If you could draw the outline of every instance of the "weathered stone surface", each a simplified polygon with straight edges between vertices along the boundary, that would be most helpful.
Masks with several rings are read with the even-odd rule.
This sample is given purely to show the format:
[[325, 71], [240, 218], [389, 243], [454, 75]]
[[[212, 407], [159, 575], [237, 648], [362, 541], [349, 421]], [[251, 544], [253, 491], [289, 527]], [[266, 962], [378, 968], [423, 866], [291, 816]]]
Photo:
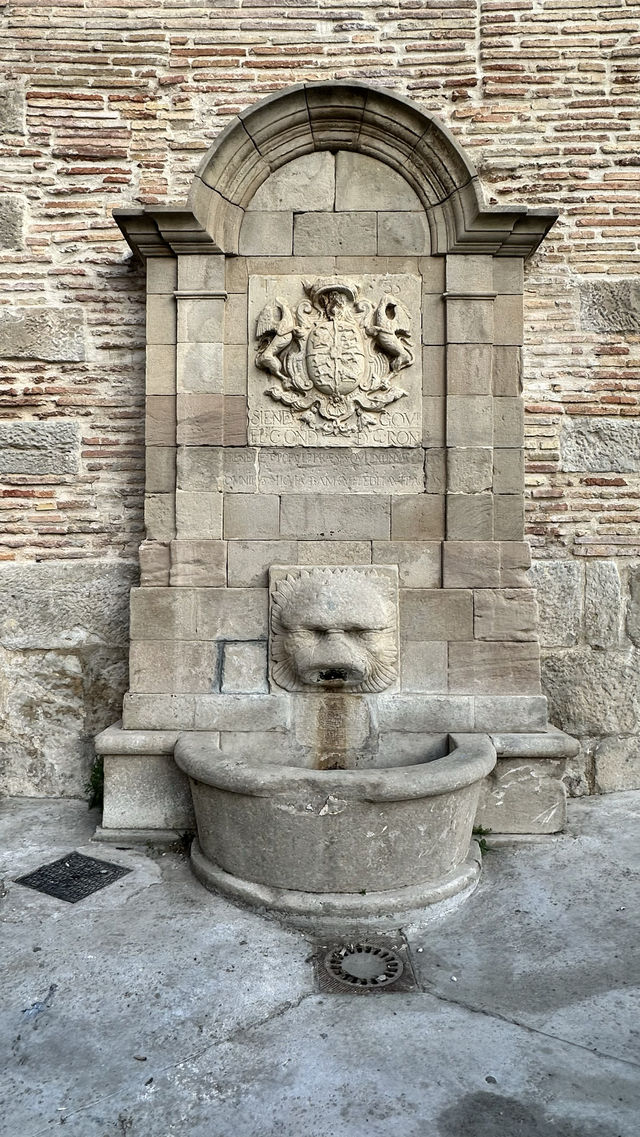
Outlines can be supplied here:
[[476, 590], [474, 594], [474, 635], [477, 640], [501, 640], [524, 641], [536, 638], [537, 626], [537, 607], [534, 594], [531, 590], [517, 589], [494, 589], [487, 588]]
[[501, 583], [500, 544], [488, 541], [446, 541], [443, 545], [443, 586], [448, 589], [498, 587]]
[[222, 537], [222, 517], [223, 495], [217, 492], [200, 492], [176, 490], [175, 498], [176, 520], [176, 535], [178, 539], [191, 539], [203, 541], [216, 541]]
[[84, 325], [81, 308], [75, 306], [62, 309], [40, 306], [21, 309], [4, 308], [0, 313], [0, 355], [8, 359], [36, 359], [54, 362], [83, 361], [85, 357]]
[[[480, 731], [489, 731], [493, 740], [495, 731], [507, 731], [522, 732], [544, 730], [547, 725], [547, 701], [544, 695], [513, 695], [477, 695], [475, 699], [475, 730]], [[544, 757], [544, 752], [531, 754], [531, 748], [522, 756]], [[499, 743], [493, 741], [497, 748]], [[527, 745], [531, 747], [530, 740]]]
[[539, 608], [539, 626], [541, 643], [546, 646], [570, 646], [577, 643], [581, 627], [583, 582], [581, 565], [574, 562], [546, 561], [535, 561], [529, 571], [529, 583], [536, 589]]
[[495, 400], [487, 395], [450, 395], [447, 400], [446, 413], [446, 433], [447, 445], [455, 447], [490, 447], [493, 442], [493, 417]]
[[493, 272], [494, 258], [487, 255], [469, 254], [471, 255], [451, 255], [446, 257], [446, 287], [448, 292], [466, 294], [477, 293], [482, 294], [491, 293], [494, 287]]
[[377, 705], [379, 730], [400, 730], [406, 732], [443, 731], [467, 731], [473, 729], [473, 699], [469, 697], [444, 695], [390, 695], [380, 696]]
[[400, 627], [402, 640], [436, 641], [470, 640], [473, 636], [473, 598], [471, 592], [463, 589], [400, 589]]
[[171, 585], [191, 587], [222, 587], [226, 584], [227, 552], [226, 542], [219, 540], [176, 540], [171, 542]]
[[296, 741], [318, 755], [318, 761], [330, 765], [333, 755], [371, 744], [373, 732], [369, 706], [365, 700], [353, 695], [326, 692], [322, 694], [293, 695], [292, 700], [292, 726]]
[[249, 539], [267, 539], [277, 537], [279, 532], [280, 510], [280, 499], [275, 494], [224, 494], [224, 538]]
[[140, 585], [144, 587], [160, 587], [169, 585], [171, 557], [169, 544], [165, 544], [152, 540], [142, 541], [139, 550], [140, 574]]
[[582, 327], [589, 331], [622, 333], [623, 332], [640, 332], [640, 284], [632, 280], [604, 281], [583, 282], [580, 287], [581, 315]]
[[447, 389], [450, 394], [462, 396], [469, 395], [488, 396], [492, 391], [492, 349], [490, 344], [449, 344], [446, 349], [447, 371]]
[[[304, 155], [288, 163], [270, 175], [257, 191], [248, 206], [248, 211], [274, 211], [333, 210], [335, 191], [335, 156], [327, 151]], [[337, 209], [342, 207], [336, 203]]]
[[102, 823], [102, 829], [176, 829], [183, 832], [194, 828], [195, 822], [188, 779], [176, 765], [171, 755], [161, 754], [105, 755], [105, 796]]
[[378, 256], [399, 256], [406, 255], [428, 256], [430, 250], [430, 237], [428, 223], [424, 212], [421, 208], [417, 212], [379, 212], [378, 217]]
[[640, 470], [640, 422], [636, 419], [631, 420], [619, 418], [568, 416], [563, 420], [560, 444], [563, 471], [572, 472], [636, 472]]
[[7, 564], [0, 565], [0, 643], [8, 649], [67, 650], [89, 645], [122, 646], [126, 641], [128, 626], [128, 605], [129, 589], [137, 573], [137, 566], [126, 562], [91, 562], [66, 561], [41, 563]]
[[447, 643], [434, 641], [415, 641], [404, 642], [401, 654], [401, 686], [403, 691], [433, 693], [444, 693], [447, 689]]
[[543, 688], [549, 699], [551, 720], [568, 733], [579, 737], [626, 734], [634, 735], [640, 720], [640, 663], [636, 649], [602, 652], [587, 647], [573, 649], [547, 656], [543, 660]]
[[260, 493], [325, 493], [335, 491], [339, 493], [421, 493], [424, 487], [423, 455], [420, 449], [383, 448], [360, 447], [347, 450], [333, 450], [317, 447], [307, 447], [293, 451], [287, 448], [272, 449], [264, 447], [259, 451], [259, 468], [258, 485]]
[[268, 598], [266, 589], [251, 588], [205, 589], [194, 590], [195, 608], [195, 629], [198, 639], [249, 640], [265, 640], [267, 635]]
[[628, 636], [632, 642], [636, 647], [640, 647], [640, 570], [636, 569], [630, 572], [629, 577], [629, 597], [627, 605], [625, 629]]
[[26, 199], [23, 194], [5, 193], [0, 193], [0, 249], [11, 250], [17, 250], [22, 248], [23, 242], [26, 207]]
[[163, 542], [169, 542], [175, 535], [175, 495], [171, 493], [158, 493], [150, 494], [146, 493], [144, 499], [144, 520], [147, 540]]
[[391, 503], [391, 536], [394, 541], [417, 541], [421, 540], [438, 541], [444, 537], [445, 512], [445, 496], [436, 494], [421, 494], [392, 498]]
[[153, 628], [155, 638], [169, 640], [194, 639], [196, 630], [195, 617], [195, 590], [163, 587], [132, 588], [130, 599], [130, 635], [132, 641], [149, 639], [149, 631]]
[[247, 212], [244, 217], [240, 233], [239, 251], [242, 255], [251, 256], [261, 255], [270, 256], [291, 256], [293, 240], [293, 212], [284, 211], [265, 211]]
[[[336, 158], [336, 174], [335, 207], [337, 211], [368, 210], [422, 211], [421, 203], [415, 192], [401, 175], [382, 162], [360, 153], [348, 151], [338, 151]], [[333, 200], [330, 205], [322, 208], [333, 208]], [[306, 208], [318, 208], [310, 204]]]
[[305, 212], [296, 214], [294, 218], [294, 230], [293, 251], [296, 256], [337, 255], [377, 255], [377, 220], [376, 213], [367, 211], [342, 213]]
[[[248, 365], [249, 441], [254, 445], [300, 447], [415, 446], [421, 442], [421, 421], [420, 280], [417, 274], [370, 274], [345, 277], [251, 276], [249, 283], [249, 323], [251, 340]], [[326, 377], [335, 370], [341, 397], [340, 411], [337, 417]], [[312, 215], [340, 220], [351, 215]], [[308, 384], [302, 392], [297, 383]]]
[[[168, 691], [174, 693], [211, 692], [214, 688], [217, 675], [218, 659], [217, 646], [211, 642], [153, 640], [149, 639], [132, 642], [130, 653], [130, 691], [136, 693], [163, 693]], [[153, 636], [156, 630], [150, 627], [148, 636]]]
[[268, 689], [267, 680], [267, 646], [265, 642], [254, 642], [236, 643], [230, 642], [225, 644], [224, 649], [221, 690], [223, 694], [236, 693], [266, 693]]
[[16, 86], [14, 79], [12, 85], [0, 92], [0, 133], [24, 133], [25, 121], [25, 104], [24, 91]]
[[[122, 722], [125, 730], [138, 730], [181, 731], [194, 729], [196, 698], [195, 694], [152, 694], [127, 692], [123, 700]], [[201, 699], [209, 696], [200, 696]]]
[[80, 428], [78, 423], [67, 421], [24, 422], [17, 421], [0, 423], [0, 474], [73, 474], [78, 471], [80, 452]]
[[183, 446], [178, 448], [177, 457], [177, 484], [179, 489], [195, 491], [205, 491], [222, 490], [226, 492], [253, 493], [257, 492], [257, 453], [255, 449], [224, 448], [217, 446]]
[[601, 793], [640, 789], [640, 744], [637, 736], [626, 737], [618, 735], [606, 737], [599, 741], [595, 749], [595, 778], [596, 790]]
[[496, 833], [532, 834], [557, 833], [564, 827], [566, 816], [566, 791], [561, 779], [564, 771], [564, 762], [534, 761], [499, 759], [494, 771], [485, 779], [482, 785], [475, 824]]
[[475, 641], [471, 642], [449, 642], [449, 687], [452, 692], [481, 695], [494, 694], [534, 695], [540, 693], [540, 669], [539, 650], [536, 642], [516, 643], [505, 642], [493, 643]]
[[176, 448], [172, 446], [147, 446], [145, 456], [145, 489], [147, 493], [173, 493], [175, 489], [176, 467]]
[[617, 567], [614, 562], [599, 561], [588, 565], [586, 573], [584, 619], [585, 634], [587, 641], [594, 647], [604, 648], [617, 646], [620, 638], [620, 625], [622, 606], [621, 584]]
[[[297, 563], [305, 565], [367, 564], [372, 562], [371, 549], [371, 543], [366, 541], [301, 541], [297, 542], [297, 555], [274, 557], [274, 563]], [[281, 547], [283, 551], [294, 542], [281, 542]]]
[[248, 732], [259, 731], [282, 731], [287, 727], [289, 719], [289, 699], [285, 696], [250, 694], [216, 694], [197, 697], [195, 704], [195, 729]]
[[281, 532], [284, 537], [307, 539], [379, 539], [388, 538], [390, 529], [389, 501], [385, 496], [336, 494], [332, 495], [282, 495], [280, 518]]
[[489, 542], [493, 536], [493, 509], [494, 501], [492, 493], [452, 494], [447, 495], [446, 516], [446, 532], [448, 541], [479, 542]]
[[452, 494], [476, 494], [484, 490], [490, 490], [492, 486], [493, 475], [492, 464], [492, 450], [488, 448], [451, 448], [448, 453], [447, 468], [449, 489]]
[[397, 564], [398, 568], [400, 585], [406, 588], [428, 589], [439, 588], [441, 584], [441, 543], [434, 541], [389, 541], [381, 542], [373, 541], [372, 546], [372, 563]]
[[299, 545], [296, 541], [274, 540], [243, 540], [236, 539], [228, 541], [228, 587], [268, 587], [268, 570], [272, 564], [296, 563]]

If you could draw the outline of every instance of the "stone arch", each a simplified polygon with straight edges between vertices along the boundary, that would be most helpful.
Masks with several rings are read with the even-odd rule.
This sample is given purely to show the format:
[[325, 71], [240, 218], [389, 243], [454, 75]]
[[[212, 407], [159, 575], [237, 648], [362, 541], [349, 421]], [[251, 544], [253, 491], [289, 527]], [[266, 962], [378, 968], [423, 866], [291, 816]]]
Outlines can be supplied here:
[[523, 207], [485, 210], [476, 168], [446, 128], [434, 116], [393, 92], [359, 83], [322, 82], [297, 85], [268, 97], [239, 114], [221, 133], [203, 159], [193, 181], [187, 206], [218, 248], [228, 254], [237, 253], [240, 228], [246, 208], [260, 185], [276, 170], [296, 158], [317, 151], [353, 150], [383, 162], [401, 175], [417, 194], [428, 218], [432, 254], [460, 253], [527, 256], [537, 247], [557, 216], [551, 212]]

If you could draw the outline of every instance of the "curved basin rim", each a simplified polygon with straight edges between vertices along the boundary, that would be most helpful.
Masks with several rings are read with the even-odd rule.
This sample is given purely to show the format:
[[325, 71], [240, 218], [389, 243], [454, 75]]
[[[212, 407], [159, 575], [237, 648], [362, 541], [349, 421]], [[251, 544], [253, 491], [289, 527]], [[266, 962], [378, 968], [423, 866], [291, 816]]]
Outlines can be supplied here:
[[174, 755], [178, 766], [194, 780], [226, 791], [262, 797], [299, 791], [329, 794], [337, 793], [346, 798], [374, 801], [404, 800], [445, 794], [470, 786], [490, 773], [496, 763], [496, 750], [487, 735], [453, 735], [453, 749], [448, 755], [428, 762], [384, 769], [348, 770], [312, 770], [282, 765], [259, 766], [240, 759], [231, 758], [197, 736], [182, 733], [177, 740]]

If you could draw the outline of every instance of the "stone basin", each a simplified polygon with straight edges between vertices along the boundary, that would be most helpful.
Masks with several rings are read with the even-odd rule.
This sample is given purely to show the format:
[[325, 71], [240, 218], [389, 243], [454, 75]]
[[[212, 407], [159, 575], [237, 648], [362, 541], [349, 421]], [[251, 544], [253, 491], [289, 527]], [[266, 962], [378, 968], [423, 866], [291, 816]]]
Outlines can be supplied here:
[[175, 745], [175, 761], [189, 776], [199, 836], [192, 847], [192, 866], [204, 886], [256, 906], [269, 908], [299, 924], [316, 917], [355, 919], [384, 917], [434, 904], [476, 887], [480, 871], [480, 856], [471, 835], [481, 782], [496, 764], [496, 752], [488, 736], [477, 734], [442, 735], [439, 743], [425, 741], [424, 755], [409, 764], [384, 768], [312, 769], [274, 762], [274, 754], [264, 761], [220, 752], [214, 735], [182, 734]]

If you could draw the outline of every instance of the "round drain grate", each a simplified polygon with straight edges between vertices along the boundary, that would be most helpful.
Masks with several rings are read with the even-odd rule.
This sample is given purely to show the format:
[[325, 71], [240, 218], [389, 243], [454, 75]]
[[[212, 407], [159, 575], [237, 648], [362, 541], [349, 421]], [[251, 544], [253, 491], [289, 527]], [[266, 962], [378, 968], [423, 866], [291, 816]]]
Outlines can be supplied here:
[[393, 950], [365, 943], [355, 943], [334, 949], [325, 956], [324, 966], [331, 977], [341, 983], [352, 987], [365, 988], [378, 988], [390, 985], [401, 977], [403, 970], [403, 962]]

